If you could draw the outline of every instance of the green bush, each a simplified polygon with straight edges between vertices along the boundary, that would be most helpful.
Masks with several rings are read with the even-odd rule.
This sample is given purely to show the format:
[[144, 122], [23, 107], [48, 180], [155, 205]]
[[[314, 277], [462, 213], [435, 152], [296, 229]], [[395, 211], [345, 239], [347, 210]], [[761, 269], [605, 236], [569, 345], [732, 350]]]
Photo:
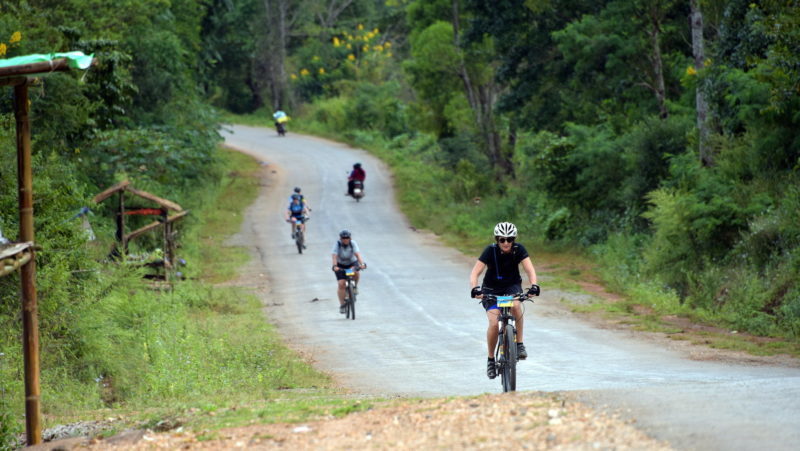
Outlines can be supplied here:
[[351, 130], [360, 129], [377, 131], [391, 138], [406, 132], [408, 121], [406, 114], [406, 105], [399, 99], [400, 85], [395, 82], [388, 82], [378, 85], [363, 83], [359, 83], [353, 96], [348, 103], [347, 114], [349, 127]]
[[324, 124], [329, 130], [341, 132], [347, 129], [349, 119], [347, 110], [348, 106], [347, 98], [342, 97], [333, 97], [325, 99], [321, 99], [310, 106], [306, 116], [312, 120]]

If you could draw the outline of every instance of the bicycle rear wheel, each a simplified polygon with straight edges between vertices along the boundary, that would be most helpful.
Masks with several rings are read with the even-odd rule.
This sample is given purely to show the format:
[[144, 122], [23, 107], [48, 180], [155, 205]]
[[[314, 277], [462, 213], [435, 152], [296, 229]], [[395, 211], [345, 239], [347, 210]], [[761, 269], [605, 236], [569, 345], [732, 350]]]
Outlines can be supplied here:
[[502, 375], [504, 392], [515, 391], [516, 389], [516, 365], [518, 357], [516, 343], [514, 339], [515, 333], [513, 326], [509, 324], [505, 328], [503, 336], [503, 348], [505, 359]]

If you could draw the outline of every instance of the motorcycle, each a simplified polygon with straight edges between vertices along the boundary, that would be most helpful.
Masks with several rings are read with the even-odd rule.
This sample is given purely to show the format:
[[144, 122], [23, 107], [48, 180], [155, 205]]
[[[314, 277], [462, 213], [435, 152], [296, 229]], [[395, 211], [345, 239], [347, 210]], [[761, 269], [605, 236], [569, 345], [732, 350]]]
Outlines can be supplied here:
[[357, 180], [356, 179], [353, 183], [353, 192], [352, 196], [357, 202], [361, 200], [360, 199], [364, 197], [365, 193], [364, 192], [364, 185], [363, 181]]

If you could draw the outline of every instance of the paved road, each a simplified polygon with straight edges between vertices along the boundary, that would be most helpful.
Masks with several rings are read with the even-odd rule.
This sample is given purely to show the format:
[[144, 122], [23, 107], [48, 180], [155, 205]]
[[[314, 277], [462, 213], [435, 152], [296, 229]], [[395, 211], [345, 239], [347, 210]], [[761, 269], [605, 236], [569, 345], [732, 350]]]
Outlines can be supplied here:
[[[274, 169], [266, 194], [249, 211], [244, 227], [255, 238], [270, 284], [268, 313], [282, 331], [302, 342], [321, 368], [334, 374], [341, 383], [362, 392], [392, 395], [466, 395], [500, 391], [499, 381], [485, 378], [485, 315], [468, 296], [468, 274], [474, 260], [439, 244], [433, 236], [414, 231], [395, 205], [388, 168], [365, 152], [319, 139], [293, 134], [278, 139], [273, 130], [235, 125], [225, 136], [226, 144], [254, 155]], [[525, 342], [531, 358], [519, 366], [519, 390], [569, 391], [571, 396], [597, 406], [621, 409], [649, 433], [682, 449], [798, 449], [800, 438], [800, 369], [758, 365], [736, 365], [687, 359], [683, 353], [633, 338], [629, 332], [595, 329], [555, 305], [562, 294], [548, 289], [545, 279], [542, 300], [527, 306]], [[330, 270], [330, 252], [340, 229], [351, 229], [370, 267], [363, 275], [356, 322], [340, 316], [335, 295], [335, 279]], [[313, 209], [306, 254], [298, 255], [282, 215], [293, 186], [301, 186]], [[366, 196], [359, 204], [345, 195], [347, 172], [359, 160], [367, 171]]]

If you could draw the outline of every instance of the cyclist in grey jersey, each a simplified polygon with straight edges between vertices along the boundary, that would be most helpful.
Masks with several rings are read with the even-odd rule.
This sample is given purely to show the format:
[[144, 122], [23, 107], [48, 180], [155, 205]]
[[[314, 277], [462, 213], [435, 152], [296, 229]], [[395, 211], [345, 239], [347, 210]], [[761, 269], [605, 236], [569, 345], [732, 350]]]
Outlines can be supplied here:
[[[338, 287], [337, 293], [340, 305], [340, 313], [344, 313], [345, 286], [346, 280], [345, 270], [356, 265], [358, 269], [362, 269], [366, 268], [358, 246], [356, 242], [352, 240], [351, 233], [347, 230], [342, 230], [339, 235], [339, 239], [334, 245], [332, 251], [332, 269], [336, 276]], [[359, 272], [356, 272], [354, 279], [357, 288], [358, 283], [360, 276]]]

